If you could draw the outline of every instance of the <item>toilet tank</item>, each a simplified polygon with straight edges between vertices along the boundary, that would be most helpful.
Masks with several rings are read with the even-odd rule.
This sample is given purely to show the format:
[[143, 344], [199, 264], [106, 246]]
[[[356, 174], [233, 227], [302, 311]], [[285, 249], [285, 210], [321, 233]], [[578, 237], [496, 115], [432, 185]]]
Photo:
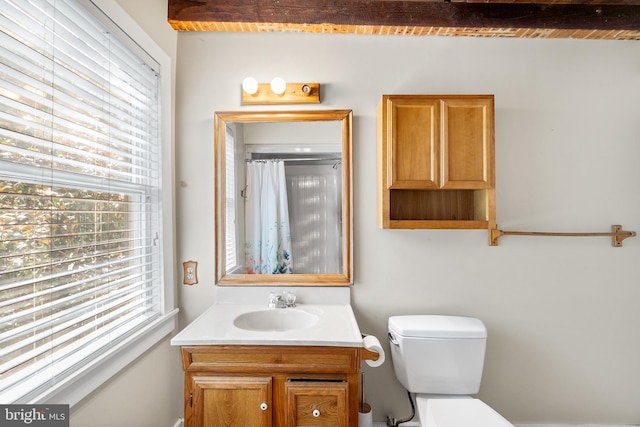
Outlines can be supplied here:
[[480, 386], [483, 368], [487, 334], [485, 326], [479, 319], [455, 316], [425, 315], [390, 316], [388, 324], [392, 360], [396, 377], [409, 392], [416, 393], [462, 395], [469, 395], [478, 393]]

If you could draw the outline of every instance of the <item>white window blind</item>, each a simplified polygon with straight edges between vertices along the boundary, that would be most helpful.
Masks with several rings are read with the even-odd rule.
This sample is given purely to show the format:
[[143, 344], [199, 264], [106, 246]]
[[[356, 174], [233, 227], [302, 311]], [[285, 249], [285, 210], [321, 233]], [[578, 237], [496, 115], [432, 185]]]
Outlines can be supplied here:
[[74, 0], [1, 0], [0, 5], [0, 403], [23, 401], [69, 376], [164, 314], [162, 252], [159, 78], [156, 65], [138, 56]]

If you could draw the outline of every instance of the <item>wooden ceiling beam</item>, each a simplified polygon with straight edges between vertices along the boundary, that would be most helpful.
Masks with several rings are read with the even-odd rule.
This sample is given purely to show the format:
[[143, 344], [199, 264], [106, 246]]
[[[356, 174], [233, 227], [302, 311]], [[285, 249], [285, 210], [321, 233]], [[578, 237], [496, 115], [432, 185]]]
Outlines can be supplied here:
[[168, 0], [168, 20], [177, 29], [181, 29], [179, 22], [204, 23], [276, 23], [302, 25], [327, 24], [353, 26], [465, 27], [484, 28], [580, 29], [585, 30], [623, 30], [640, 31], [640, 1], [618, 0], [614, 4], [603, 3], [608, 0], [592, 0], [587, 3], [566, 3], [549, 0], [545, 3], [526, 3], [516, 0], [487, 3], [480, 0], [454, 0], [449, 2], [407, 0], [209, 0]]
[[[616, 5], [640, 5], [640, 0], [449, 0], [455, 2], [478, 3], [518, 3], [541, 4], [585, 4]], [[417, 1], [444, 1], [442, 0], [414, 0]]]

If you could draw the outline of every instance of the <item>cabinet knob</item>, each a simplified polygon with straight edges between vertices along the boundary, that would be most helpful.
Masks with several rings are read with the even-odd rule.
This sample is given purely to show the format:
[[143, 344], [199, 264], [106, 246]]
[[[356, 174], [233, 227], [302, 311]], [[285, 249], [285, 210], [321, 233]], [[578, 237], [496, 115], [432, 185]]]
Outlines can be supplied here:
[[262, 411], [266, 411], [268, 408], [268, 406], [266, 402], [262, 402], [264, 403], [261, 403], [260, 408]]
[[318, 409], [314, 409], [312, 413], [313, 417], [319, 417], [320, 415], [320, 411]]

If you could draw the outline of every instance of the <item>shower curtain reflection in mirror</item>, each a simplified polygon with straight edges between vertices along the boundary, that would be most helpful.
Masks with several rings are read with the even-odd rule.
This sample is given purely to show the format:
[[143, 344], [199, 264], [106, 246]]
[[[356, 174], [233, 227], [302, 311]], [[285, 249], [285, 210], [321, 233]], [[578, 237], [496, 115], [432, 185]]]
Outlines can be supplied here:
[[302, 274], [325, 274], [336, 273], [342, 270], [342, 247], [341, 243], [342, 233], [341, 213], [342, 207], [341, 162], [335, 162], [331, 164], [297, 164], [293, 162], [287, 163], [286, 168], [292, 240], [292, 250], [295, 257], [295, 265], [294, 272]]
[[247, 274], [332, 274], [342, 270], [342, 222], [341, 163], [337, 161], [328, 162], [322, 160], [305, 162], [261, 159], [248, 161], [246, 170], [245, 217], [246, 242], [245, 247], [245, 265]]
[[248, 162], [246, 166], [247, 182], [245, 205], [245, 225], [246, 229], [245, 256], [246, 274], [283, 274], [292, 273], [291, 244], [291, 234], [289, 220], [289, 213], [286, 184], [284, 162], [280, 160], [262, 160]]

